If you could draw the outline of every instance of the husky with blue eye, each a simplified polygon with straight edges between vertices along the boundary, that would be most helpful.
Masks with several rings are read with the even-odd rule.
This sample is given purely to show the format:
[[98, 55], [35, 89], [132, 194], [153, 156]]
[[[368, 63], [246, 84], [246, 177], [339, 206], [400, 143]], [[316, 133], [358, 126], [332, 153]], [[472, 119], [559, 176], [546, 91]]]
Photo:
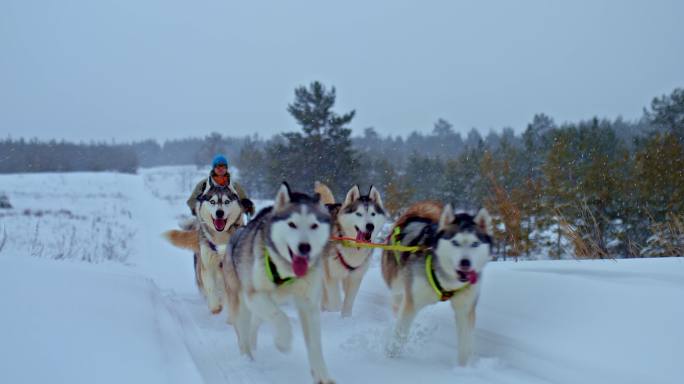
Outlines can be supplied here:
[[[336, 204], [332, 192], [324, 183], [316, 182], [315, 191], [322, 196], [322, 200], [331, 212], [333, 227], [333, 236], [354, 239], [358, 242], [367, 243], [372, 242], [381, 230], [387, 219], [380, 192], [373, 186], [370, 187], [368, 194], [362, 195], [357, 185], [353, 186], [348, 192], [342, 204]], [[353, 304], [364, 276], [369, 267], [373, 249], [369, 248], [355, 247], [348, 243], [336, 243], [331, 249], [324, 262], [324, 286], [322, 308], [328, 311], [341, 311], [342, 318], [351, 316]], [[340, 300], [340, 285], [344, 294], [344, 301]]]
[[392, 292], [393, 309], [398, 316], [394, 332], [385, 352], [391, 357], [400, 355], [406, 342], [412, 322], [419, 311], [426, 306], [447, 300], [454, 310], [458, 336], [458, 363], [464, 367], [471, 357], [476, 305], [480, 290], [483, 269], [491, 257], [492, 231], [491, 218], [486, 209], [482, 209], [474, 216], [464, 213], [455, 214], [450, 203], [445, 206], [434, 202], [422, 202], [414, 205], [397, 221], [390, 236], [390, 243], [408, 246], [417, 246], [419, 250], [411, 252], [384, 251], [381, 262], [383, 278]]
[[225, 285], [221, 271], [223, 256], [231, 235], [243, 224], [243, 217], [244, 209], [236, 191], [231, 187], [217, 185], [208, 177], [204, 189], [197, 199], [196, 206], [197, 218], [186, 230], [175, 230], [167, 231], [164, 235], [172, 244], [178, 247], [194, 250], [195, 279], [198, 287], [206, 298], [210, 311], [214, 314], [219, 314], [226, 303]]
[[251, 358], [256, 347], [258, 327], [261, 322], [270, 322], [275, 330], [275, 347], [284, 353], [291, 349], [292, 333], [290, 321], [279, 305], [285, 299], [293, 299], [298, 311], [306, 345], [312, 375], [315, 383], [332, 383], [322, 353], [319, 303], [321, 299], [322, 281], [322, 257], [327, 253], [331, 231], [330, 214], [317, 195], [311, 196], [291, 191], [284, 182], [278, 192], [273, 206], [263, 209], [244, 227], [231, 238], [224, 261], [223, 272], [229, 294], [229, 311], [236, 331], [241, 352]]

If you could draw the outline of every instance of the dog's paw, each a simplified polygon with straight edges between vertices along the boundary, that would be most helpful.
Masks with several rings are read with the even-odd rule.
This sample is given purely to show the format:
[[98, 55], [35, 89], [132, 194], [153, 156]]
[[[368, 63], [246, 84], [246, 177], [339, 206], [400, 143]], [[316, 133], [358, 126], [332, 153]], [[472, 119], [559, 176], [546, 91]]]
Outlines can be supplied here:
[[350, 307], [344, 307], [341, 312], [341, 317], [343, 318], [347, 318], [351, 317], [352, 313], [352, 308]]
[[256, 351], [257, 349], [258, 341], [257, 343], [258, 337], [258, 328], [257, 330], [253, 329], [250, 333], [250, 346], [253, 351]]
[[274, 340], [276, 348], [281, 352], [286, 353], [290, 351], [292, 347], [292, 338], [293, 340], [292, 330], [288, 321], [284, 321], [276, 327], [276, 332]]
[[385, 349], [385, 355], [390, 358], [396, 358], [400, 356], [403, 348], [403, 344], [401, 340], [393, 339], [386, 344]]
[[327, 302], [323, 304], [323, 310], [330, 312], [339, 312], [342, 308], [342, 304], [339, 299], [338, 301], [332, 300], [331, 302]]
[[313, 378], [315, 384], [335, 384], [335, 381], [325, 376], [328, 376], [323, 374], [317, 374], [313, 369], [310, 371]]
[[245, 357], [250, 361], [254, 361], [254, 358], [251, 349], [250, 350], [249, 346], [240, 346], [240, 351], [241, 355]]
[[385, 349], [385, 355], [389, 358], [396, 358], [400, 356], [400, 354], [399, 349], [393, 346], [387, 346]]

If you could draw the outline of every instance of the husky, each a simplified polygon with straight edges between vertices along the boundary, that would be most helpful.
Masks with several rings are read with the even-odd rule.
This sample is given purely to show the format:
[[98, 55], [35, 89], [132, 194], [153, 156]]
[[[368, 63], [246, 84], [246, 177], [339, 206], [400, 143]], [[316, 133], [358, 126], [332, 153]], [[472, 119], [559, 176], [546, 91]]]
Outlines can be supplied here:
[[292, 330], [287, 315], [277, 305], [286, 298], [293, 298], [300, 317], [313, 379], [317, 383], [332, 383], [322, 353], [319, 305], [322, 287], [322, 259], [328, 250], [331, 231], [331, 218], [327, 209], [320, 201], [320, 195], [311, 196], [291, 191], [285, 182], [278, 191], [273, 206], [262, 210], [231, 239], [224, 262], [224, 277], [228, 285], [230, 312], [236, 330], [240, 352], [252, 359], [252, 351], [256, 349], [256, 336], [259, 324], [263, 321], [272, 323], [275, 330], [275, 347], [282, 352], [290, 351], [292, 342]]
[[[325, 184], [316, 182], [315, 191], [321, 194], [323, 201], [331, 212], [333, 229], [333, 236], [351, 238], [361, 242], [371, 242], [381, 230], [387, 218], [380, 194], [375, 187], [371, 186], [367, 195], [361, 195], [359, 187], [355, 185], [348, 192], [342, 204], [335, 204], [333, 195]], [[324, 262], [324, 286], [322, 308], [329, 311], [341, 311], [342, 318], [351, 316], [353, 304], [361, 283], [362, 279], [369, 267], [373, 249], [365, 248], [349, 247], [338, 243], [331, 247], [330, 253]], [[344, 291], [344, 303], [340, 299], [340, 282]]]
[[466, 213], [455, 214], [451, 205], [442, 206], [434, 202], [422, 202], [414, 205], [396, 222], [389, 243], [425, 247], [413, 253], [406, 252], [384, 251], [381, 262], [382, 275], [392, 294], [392, 307], [398, 317], [395, 329], [385, 351], [391, 357], [399, 356], [406, 342], [411, 324], [419, 310], [427, 306], [442, 301], [448, 301], [454, 310], [458, 336], [458, 363], [464, 367], [471, 358], [476, 306], [480, 290], [483, 269], [491, 257], [492, 231], [491, 217], [484, 207], [474, 217]]
[[214, 314], [220, 313], [227, 299], [225, 292], [225, 283], [221, 272], [223, 256], [230, 237], [237, 229], [243, 225], [243, 209], [237, 194], [231, 187], [217, 186], [209, 177], [204, 190], [198, 197], [196, 206], [197, 218], [196, 222], [185, 230], [175, 230], [169, 231], [164, 234], [171, 243], [179, 247], [194, 250], [194, 259], [195, 277], [197, 285], [206, 298], [210, 311]]

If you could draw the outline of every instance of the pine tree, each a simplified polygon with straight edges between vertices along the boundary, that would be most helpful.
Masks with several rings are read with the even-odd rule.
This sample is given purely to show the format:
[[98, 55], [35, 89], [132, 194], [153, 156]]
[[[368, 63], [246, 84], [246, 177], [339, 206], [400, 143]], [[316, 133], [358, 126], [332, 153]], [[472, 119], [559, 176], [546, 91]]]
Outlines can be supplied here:
[[295, 91], [295, 101], [288, 106], [288, 111], [301, 127], [303, 132], [293, 132], [282, 134], [284, 140], [273, 143], [267, 148], [269, 181], [273, 188], [282, 180], [287, 180], [296, 190], [311, 191], [316, 180], [324, 182], [337, 194], [341, 195], [352, 185], [358, 182], [359, 170], [358, 158], [351, 144], [351, 129], [345, 127], [353, 120], [355, 110], [338, 116], [333, 110], [336, 98], [336, 91], [333, 86], [329, 92], [321, 82], [313, 82], [308, 87], [300, 86]]
[[666, 135], [656, 134], [643, 143], [643, 147], [635, 155], [635, 179], [640, 200], [648, 207], [650, 215], [657, 221], [663, 220], [669, 212], [680, 214], [684, 213], [684, 145], [680, 143], [677, 137], [671, 133]]
[[444, 163], [439, 157], [435, 158], [424, 156], [415, 152], [410, 155], [406, 169], [406, 182], [414, 189], [413, 199], [418, 200], [426, 200], [430, 199], [441, 200], [440, 192], [442, 192], [439, 187], [444, 173]]
[[575, 176], [573, 170], [574, 155], [570, 147], [571, 135], [569, 131], [560, 131], [554, 134], [552, 147], [550, 149], [542, 168], [545, 181], [543, 189], [543, 194], [545, 197], [545, 216], [554, 218], [555, 223], [556, 237], [555, 247], [552, 251], [552, 256], [559, 258], [564, 254], [563, 250], [561, 246], [562, 232], [561, 227], [561, 220], [565, 217], [571, 217], [576, 214], [572, 210], [576, 207], [572, 203], [573, 199], [576, 194], [575, 187], [576, 189]]
[[525, 151], [525, 161], [527, 165], [527, 177], [536, 180], [541, 177], [541, 168], [543, 159], [545, 155], [544, 151], [548, 146], [547, 137], [555, 127], [554, 121], [548, 116], [544, 114], [538, 114], [533, 117], [533, 121], [529, 124], [522, 136], [523, 143]]
[[645, 116], [651, 123], [656, 128], [663, 132], [670, 132], [679, 142], [684, 142], [684, 88], [677, 88], [669, 95], [664, 95], [659, 98], [654, 98], [651, 104], [651, 111], [644, 111]]
[[384, 204], [390, 215], [397, 217], [403, 213], [402, 210], [408, 207], [415, 192], [411, 184], [407, 182], [407, 177], [399, 175], [394, 167], [388, 161], [383, 161], [381, 165], [385, 170], [381, 179]]
[[656, 134], [644, 141], [640, 150], [635, 154], [633, 184], [636, 188], [638, 205], [636, 215], [641, 220], [635, 224], [637, 235], [641, 235], [640, 244], [643, 248], [640, 255], [651, 256], [676, 255], [667, 252], [667, 249], [680, 249], [684, 242], [684, 236], [682, 222], [684, 215], [684, 144], [671, 132], [664, 134]]
[[217, 154], [225, 154], [226, 148], [225, 142], [221, 134], [213, 131], [210, 135], [206, 136], [200, 148], [197, 152], [195, 158], [195, 164], [199, 167], [206, 167]]
[[243, 147], [237, 159], [236, 164], [239, 170], [239, 181], [242, 188], [252, 197], [272, 197], [270, 193], [266, 194], [268, 189], [267, 178], [267, 165], [265, 151], [258, 147], [258, 138], [247, 138]]

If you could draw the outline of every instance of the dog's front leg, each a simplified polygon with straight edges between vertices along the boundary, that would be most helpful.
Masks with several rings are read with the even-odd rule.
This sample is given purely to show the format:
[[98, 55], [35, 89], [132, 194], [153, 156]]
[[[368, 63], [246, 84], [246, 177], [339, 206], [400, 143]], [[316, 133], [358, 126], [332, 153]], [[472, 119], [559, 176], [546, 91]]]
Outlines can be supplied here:
[[286, 314], [277, 306], [268, 293], [262, 292], [253, 292], [246, 300], [251, 311], [263, 321], [272, 322], [275, 328], [275, 336], [274, 340], [276, 348], [282, 352], [289, 352], [292, 346], [292, 331], [291, 326]]
[[411, 325], [415, 317], [417, 312], [413, 304], [408, 301], [406, 295], [404, 295], [398, 317], [394, 332], [386, 348], [386, 352], [389, 357], [396, 357], [400, 355], [407, 341]]
[[395, 317], [396, 316], [397, 316], [401, 307], [401, 304], [403, 299], [403, 295], [404, 294], [399, 291], [392, 291], [391, 297], [392, 305], [392, 311]]
[[238, 339], [238, 343], [241, 354], [245, 355], [249, 358], [253, 360], [252, 349], [250, 348], [249, 335], [250, 331], [252, 314], [251, 314], [249, 309], [246, 305], [244, 300], [241, 300], [238, 308], [235, 314], [234, 321], [234, 326]]
[[340, 310], [341, 306], [340, 291], [339, 282], [336, 277], [331, 275], [325, 277], [323, 285], [324, 292], [323, 309], [327, 311], [335, 312]]
[[262, 321], [258, 316], [252, 316], [251, 322], [250, 337], [250, 346], [253, 351], [256, 351], [257, 347], [258, 332], [260, 325]]
[[458, 360], [460, 366], [466, 366], [472, 354], [475, 311], [475, 302], [469, 297], [456, 297], [451, 300], [451, 304], [454, 311], [457, 329], [458, 343]]
[[350, 317], [352, 313], [353, 303], [354, 305], [355, 298], [359, 290], [362, 280], [367, 268], [367, 264], [366, 266], [362, 267], [353, 272], [346, 277], [343, 284], [345, 292], [344, 301], [341, 313], [342, 317]]
[[228, 293], [225, 293], [222, 300], [223, 303], [223, 307], [228, 309], [228, 313], [225, 320], [228, 325], [233, 325], [235, 321], [233, 312], [231, 308], [231, 304], [230, 300], [229, 295]]
[[296, 295], [295, 301], [298, 311], [306, 344], [308, 356], [313, 378], [315, 383], [324, 383], [326, 384], [333, 383], [329, 376], [327, 367], [322, 354], [320, 316], [319, 311], [315, 302], [306, 297]]

